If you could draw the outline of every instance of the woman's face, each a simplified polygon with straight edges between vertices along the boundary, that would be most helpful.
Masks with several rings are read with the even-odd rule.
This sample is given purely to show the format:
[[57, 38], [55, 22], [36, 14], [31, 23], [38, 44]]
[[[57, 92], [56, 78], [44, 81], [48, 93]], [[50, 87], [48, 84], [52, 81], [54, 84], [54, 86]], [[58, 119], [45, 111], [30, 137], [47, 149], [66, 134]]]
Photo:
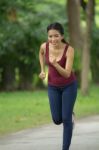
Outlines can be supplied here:
[[50, 43], [55, 47], [59, 46], [59, 45], [61, 42], [63, 38], [63, 36], [59, 33], [60, 32], [54, 29], [52, 29], [48, 31], [48, 39], [49, 43]]

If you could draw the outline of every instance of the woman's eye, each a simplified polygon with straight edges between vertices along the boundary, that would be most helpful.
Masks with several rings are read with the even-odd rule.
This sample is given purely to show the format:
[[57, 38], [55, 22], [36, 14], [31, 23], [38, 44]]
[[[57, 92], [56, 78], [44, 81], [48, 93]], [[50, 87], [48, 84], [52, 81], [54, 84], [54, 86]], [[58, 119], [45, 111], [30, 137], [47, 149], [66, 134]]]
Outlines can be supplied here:
[[52, 36], [49, 36], [49, 38], [52, 38]]
[[50, 35], [47, 37], [51, 38], [55, 37], [56, 38], [60, 36], [57, 34], [54, 35]]
[[55, 35], [55, 37], [58, 37], [58, 35]]

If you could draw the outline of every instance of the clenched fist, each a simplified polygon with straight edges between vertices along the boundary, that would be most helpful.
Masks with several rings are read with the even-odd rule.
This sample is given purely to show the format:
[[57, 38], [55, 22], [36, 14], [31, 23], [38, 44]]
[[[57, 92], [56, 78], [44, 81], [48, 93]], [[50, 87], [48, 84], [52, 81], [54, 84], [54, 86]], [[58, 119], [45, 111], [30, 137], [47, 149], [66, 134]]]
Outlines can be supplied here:
[[43, 81], [44, 80], [46, 76], [45, 72], [41, 72], [39, 75], [39, 79], [40, 77]]

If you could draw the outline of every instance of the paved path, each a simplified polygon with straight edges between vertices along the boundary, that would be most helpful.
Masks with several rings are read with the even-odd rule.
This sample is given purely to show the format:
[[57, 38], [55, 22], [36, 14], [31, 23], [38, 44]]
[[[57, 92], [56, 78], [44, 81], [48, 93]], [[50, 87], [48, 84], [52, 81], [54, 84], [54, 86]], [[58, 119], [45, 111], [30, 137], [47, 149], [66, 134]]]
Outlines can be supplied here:
[[[51, 124], [38, 128], [34, 129], [30, 129], [12, 134], [5, 137], [1, 137], [0, 140], [0, 150], [61, 150], [62, 144], [62, 125], [58, 126], [54, 125], [55, 124]], [[71, 149], [69, 150], [99, 150], [99, 116], [93, 116], [95, 117], [86, 118], [85, 120], [85, 118], [76, 122], [76, 125], [74, 131], [72, 140]]]

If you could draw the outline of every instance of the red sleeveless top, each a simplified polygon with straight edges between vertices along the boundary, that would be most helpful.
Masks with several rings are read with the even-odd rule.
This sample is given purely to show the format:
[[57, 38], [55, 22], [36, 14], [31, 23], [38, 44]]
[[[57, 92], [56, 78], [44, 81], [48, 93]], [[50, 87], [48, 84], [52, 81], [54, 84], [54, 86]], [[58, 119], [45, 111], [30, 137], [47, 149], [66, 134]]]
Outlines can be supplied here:
[[[57, 86], [57, 87], [60, 86], [64, 86], [71, 83], [76, 80], [75, 74], [72, 72], [71, 71], [71, 75], [67, 78], [66, 78], [59, 74], [55, 67], [50, 63], [49, 58], [49, 43], [46, 43], [46, 48], [45, 59], [46, 63], [48, 66], [48, 85]], [[63, 53], [62, 58], [58, 61], [57, 61], [61, 67], [62, 66], [64, 68], [65, 68], [66, 60], [66, 52], [68, 48], [69, 44], [66, 44], [66, 46]]]

